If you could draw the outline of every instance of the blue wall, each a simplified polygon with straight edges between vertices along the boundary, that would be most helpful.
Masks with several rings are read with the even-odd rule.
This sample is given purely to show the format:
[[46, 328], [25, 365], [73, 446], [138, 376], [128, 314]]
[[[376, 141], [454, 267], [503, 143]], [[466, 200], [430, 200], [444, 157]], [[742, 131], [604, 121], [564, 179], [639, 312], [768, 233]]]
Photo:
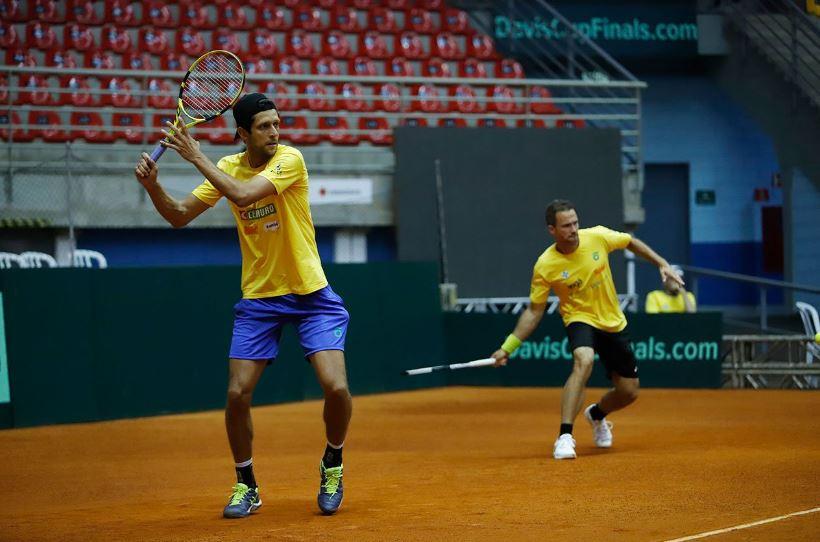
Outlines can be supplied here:
[[[769, 187], [772, 174], [780, 170], [772, 141], [751, 118], [708, 77], [690, 76], [645, 77], [649, 86], [643, 97], [643, 136], [644, 162], [649, 163], [688, 163], [690, 171], [690, 264], [747, 274], [766, 276], [761, 271], [761, 234], [759, 222], [759, 205], [753, 201], [754, 187]], [[705, 280], [700, 285], [700, 303], [718, 305], [755, 304], [757, 299], [756, 289], [729, 282]], [[693, 196], [698, 189], [710, 189], [716, 192], [716, 204], [712, 206], [698, 206]], [[772, 194], [776, 200], [780, 194]]]
[[[820, 285], [820, 189], [799, 170], [794, 170], [792, 179], [791, 196], [792, 273], [791, 280], [797, 283], [816, 286]], [[804, 301], [820, 308], [820, 295], [804, 293], [795, 293], [795, 300]]]

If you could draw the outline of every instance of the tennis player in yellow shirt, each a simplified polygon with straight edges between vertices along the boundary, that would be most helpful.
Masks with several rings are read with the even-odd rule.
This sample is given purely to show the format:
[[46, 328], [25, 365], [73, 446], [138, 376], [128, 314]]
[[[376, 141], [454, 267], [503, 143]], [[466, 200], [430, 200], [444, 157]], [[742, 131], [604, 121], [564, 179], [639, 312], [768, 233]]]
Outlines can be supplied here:
[[595, 353], [599, 355], [614, 386], [598, 402], [590, 405], [583, 413], [592, 427], [595, 445], [605, 448], [612, 446], [611, 424], [605, 417], [637, 400], [639, 383], [635, 359], [626, 330], [627, 322], [618, 302], [608, 258], [609, 253], [618, 249], [627, 249], [655, 264], [659, 269], [662, 280], [682, 281], [665, 260], [644, 243], [628, 234], [611, 230], [603, 226], [581, 229], [574, 205], [566, 200], [554, 200], [546, 209], [547, 229], [556, 241], [540, 255], [534, 267], [531, 285], [529, 306], [521, 315], [514, 330], [494, 354], [497, 366], [506, 365], [510, 356], [534, 331], [544, 315], [549, 291], [553, 290], [559, 299], [559, 306], [575, 364], [562, 392], [560, 432], [553, 449], [554, 459], [576, 459], [573, 424], [583, 404], [586, 384], [591, 374]]
[[226, 196], [236, 222], [242, 257], [242, 299], [234, 306], [235, 320], [229, 358], [229, 377], [225, 420], [228, 437], [234, 460], [237, 480], [223, 514], [227, 518], [244, 518], [260, 507], [262, 503], [253, 470], [252, 449], [253, 430], [250, 410], [252, 395], [265, 367], [277, 357], [282, 328], [289, 323], [295, 326], [306, 358], [313, 367], [324, 393], [324, 416], [327, 444], [320, 466], [319, 507], [324, 514], [333, 514], [342, 502], [342, 448], [352, 411], [352, 402], [347, 383], [344, 348], [349, 317], [342, 300], [328, 285], [319, 258], [308, 200], [308, 175], [302, 155], [297, 149], [279, 143], [280, 118], [274, 103], [263, 94], [253, 93], [242, 97], [232, 109], [238, 134], [247, 149], [243, 152], [224, 157], [215, 165], [200, 151], [199, 144], [183, 126], [173, 135], [169, 135], [165, 144], [194, 166], [206, 179], [185, 199], [177, 200], [168, 195], [157, 180], [158, 166], [144, 152], [134, 172], [159, 213], [174, 227], [183, 227]]

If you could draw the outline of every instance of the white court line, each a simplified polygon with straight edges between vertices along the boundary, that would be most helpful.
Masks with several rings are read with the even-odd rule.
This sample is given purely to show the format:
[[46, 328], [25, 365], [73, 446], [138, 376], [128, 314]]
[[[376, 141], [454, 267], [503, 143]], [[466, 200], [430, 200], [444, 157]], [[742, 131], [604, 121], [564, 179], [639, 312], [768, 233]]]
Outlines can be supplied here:
[[792, 517], [820, 512], [820, 506], [812, 509], [797, 512], [749, 523], [723, 529], [706, 532], [675, 539], [664, 541], [667, 542], [683, 542], [707, 537], [733, 531], [740, 530], [756, 526], [775, 522]]

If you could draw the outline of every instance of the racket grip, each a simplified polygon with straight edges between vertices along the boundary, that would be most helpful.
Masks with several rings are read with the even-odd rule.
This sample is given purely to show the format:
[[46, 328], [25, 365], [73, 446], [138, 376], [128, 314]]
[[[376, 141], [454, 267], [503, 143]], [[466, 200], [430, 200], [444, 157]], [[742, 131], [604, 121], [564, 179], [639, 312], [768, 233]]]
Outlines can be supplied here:
[[151, 154], [151, 159], [156, 162], [163, 154], [167, 148], [160, 143], [155, 148]]

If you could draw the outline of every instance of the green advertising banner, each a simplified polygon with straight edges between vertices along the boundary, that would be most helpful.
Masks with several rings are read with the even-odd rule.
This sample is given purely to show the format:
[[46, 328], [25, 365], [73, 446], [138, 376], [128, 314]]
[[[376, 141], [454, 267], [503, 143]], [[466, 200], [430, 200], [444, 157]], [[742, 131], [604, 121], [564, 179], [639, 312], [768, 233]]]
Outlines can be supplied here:
[[10, 396], [8, 372], [8, 362], [6, 349], [4, 316], [3, 309], [3, 300], [2, 293], [0, 293], [0, 404], [9, 403], [10, 401]]
[[[695, 387], [716, 388], [721, 386], [720, 344], [722, 333], [722, 319], [719, 313], [649, 315], [640, 313], [628, 315], [628, 330], [637, 361], [641, 385], [645, 387]], [[563, 386], [572, 368], [572, 359], [561, 318], [557, 315], [547, 315], [533, 334], [513, 355], [507, 368], [456, 371], [449, 374], [449, 384], [462, 385]], [[487, 357], [498, 348], [517, 321], [517, 315], [497, 314], [469, 314], [451, 313], [445, 315], [445, 331], [448, 362], [453, 363]], [[602, 364], [596, 362], [589, 386], [607, 386], [608, 382]]]

